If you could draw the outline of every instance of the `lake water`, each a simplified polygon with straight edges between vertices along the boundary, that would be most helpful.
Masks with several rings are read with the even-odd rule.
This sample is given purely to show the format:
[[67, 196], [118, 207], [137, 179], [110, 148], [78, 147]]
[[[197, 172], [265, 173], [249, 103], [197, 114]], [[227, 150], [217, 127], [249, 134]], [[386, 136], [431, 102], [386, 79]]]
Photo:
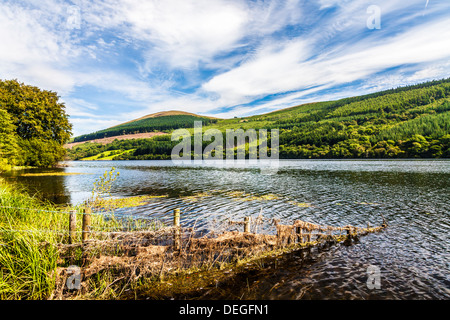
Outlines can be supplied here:
[[[88, 198], [95, 180], [113, 166], [121, 173], [112, 190], [112, 195], [120, 197], [140, 195], [163, 195], [168, 197], [152, 199], [148, 205], [126, 211], [137, 217], [171, 221], [174, 208], [182, 208], [181, 224], [189, 226], [195, 224], [197, 228], [207, 230], [215, 223], [228, 219], [241, 220], [245, 216], [277, 218], [286, 223], [299, 219], [312, 222], [337, 226], [350, 224], [358, 226], [382, 224], [381, 212], [390, 226], [380, 233], [371, 234], [360, 238], [359, 242], [350, 246], [338, 245], [312, 255], [310, 259], [302, 259], [300, 254], [291, 254], [270, 272], [264, 272], [243, 298], [285, 299], [450, 299], [450, 255], [449, 251], [450, 215], [450, 160], [280, 160], [278, 171], [273, 174], [262, 174], [258, 166], [240, 164], [224, 167], [212, 165], [176, 165], [169, 161], [130, 161], [68, 162], [67, 167], [52, 170], [84, 174], [70, 176], [22, 177], [20, 171], [5, 178], [25, 186], [31, 192], [39, 192], [41, 196], [56, 203], [79, 203]], [[380, 289], [368, 289], [367, 282], [369, 265], [380, 268]], [[262, 232], [275, 233], [274, 227], [266, 227]]]

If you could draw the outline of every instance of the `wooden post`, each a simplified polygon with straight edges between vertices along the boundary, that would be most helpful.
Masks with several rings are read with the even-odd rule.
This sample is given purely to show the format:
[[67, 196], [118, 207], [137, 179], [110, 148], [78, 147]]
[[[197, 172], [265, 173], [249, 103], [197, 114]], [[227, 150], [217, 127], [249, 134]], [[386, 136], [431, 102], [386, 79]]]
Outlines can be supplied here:
[[90, 207], [85, 207], [84, 210], [83, 218], [82, 222], [82, 242], [85, 242], [89, 237], [91, 221], [91, 212], [92, 212]]
[[347, 233], [347, 240], [350, 241], [352, 240], [353, 236], [352, 231], [352, 227], [350, 226], [348, 226]]
[[276, 225], [278, 226], [276, 226], [277, 230], [277, 235], [276, 235], [277, 237], [276, 244], [279, 248], [280, 245], [281, 247], [282, 241], [281, 226]]
[[302, 228], [300, 227], [296, 227], [296, 231], [298, 242], [303, 243], [303, 235]]
[[75, 210], [71, 210], [69, 216], [69, 244], [73, 244], [75, 242], [76, 232], [76, 212]]
[[250, 231], [250, 219], [249, 217], [245, 217], [244, 220], [244, 231], [245, 233], [249, 233]]
[[174, 235], [174, 248], [175, 250], [179, 250], [181, 246], [180, 231], [180, 209], [175, 209], [174, 212], [174, 228], [175, 226]]

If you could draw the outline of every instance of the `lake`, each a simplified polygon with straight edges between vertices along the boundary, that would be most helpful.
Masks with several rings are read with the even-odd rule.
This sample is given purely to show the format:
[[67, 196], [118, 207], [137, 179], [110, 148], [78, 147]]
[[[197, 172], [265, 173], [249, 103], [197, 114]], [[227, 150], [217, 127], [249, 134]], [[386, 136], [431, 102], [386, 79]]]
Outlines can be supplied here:
[[[278, 171], [271, 174], [262, 174], [258, 166], [241, 163], [225, 167], [212, 164], [191, 164], [177, 165], [169, 161], [92, 161], [66, 162], [67, 167], [49, 170], [58, 172], [79, 173], [83, 175], [26, 177], [19, 174], [40, 172], [44, 170], [24, 170], [5, 176], [8, 181], [23, 185], [31, 193], [39, 192], [40, 196], [57, 204], [80, 203], [89, 197], [95, 180], [114, 166], [121, 174], [112, 189], [112, 196], [158, 195], [167, 197], [152, 199], [147, 205], [124, 211], [141, 218], [157, 219], [163, 222], [171, 222], [173, 209], [182, 208], [181, 224], [188, 226], [193, 225], [207, 231], [216, 223], [227, 219], [240, 220], [245, 216], [277, 218], [286, 223], [299, 219], [320, 224], [339, 226], [350, 224], [358, 226], [378, 225], [382, 223], [381, 213], [389, 223], [389, 227], [380, 233], [369, 234], [350, 246], [336, 245], [303, 259], [299, 254], [291, 254], [270, 272], [261, 273], [261, 279], [252, 288], [251, 298], [274, 299], [450, 299], [450, 255], [449, 250], [450, 218], [450, 160], [280, 160]], [[370, 289], [367, 285], [369, 265], [380, 268], [380, 289]], [[268, 226], [262, 232], [273, 233], [276, 228]]]

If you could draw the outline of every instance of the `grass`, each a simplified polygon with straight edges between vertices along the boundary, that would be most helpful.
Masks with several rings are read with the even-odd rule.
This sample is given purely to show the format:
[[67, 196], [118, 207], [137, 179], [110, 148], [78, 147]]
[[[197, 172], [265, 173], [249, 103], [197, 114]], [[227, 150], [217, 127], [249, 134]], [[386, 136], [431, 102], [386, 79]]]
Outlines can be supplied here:
[[93, 156], [80, 159], [82, 161], [94, 161], [92, 160], [105, 161], [112, 160], [116, 157], [122, 155], [126, 153], [131, 153], [135, 151], [135, 149], [132, 149], [128, 150], [124, 150], [126, 151], [120, 150], [111, 150], [103, 152], [99, 154]]
[[[57, 292], [64, 287], [64, 270], [71, 264], [82, 265], [83, 254], [80, 247], [72, 251], [70, 256], [65, 255], [62, 251], [58, 250], [61, 244], [68, 245], [67, 232], [68, 217], [66, 213], [59, 212], [49, 203], [43, 203], [0, 182], [0, 299], [34, 299], [38, 300], [61, 297]], [[136, 281], [129, 281], [130, 277], [121, 268], [116, 266], [104, 268], [98, 261], [105, 258], [105, 248], [100, 246], [89, 251], [90, 264], [82, 266], [86, 272], [99, 266], [99, 270], [95, 271], [86, 282], [87, 290], [68, 297], [74, 299], [117, 299], [128, 298], [124, 293], [126, 288], [128, 292], [142, 292], [151, 284], [160, 289], [160, 292], [152, 291], [154, 297], [162, 297], [167, 291], [166, 283], [159, 277], [157, 273]], [[205, 278], [217, 275], [218, 269], [208, 270], [195, 268], [180, 270], [175, 274], [167, 272], [167, 279], [171, 279], [176, 285], [173, 290], [180, 292], [196, 291], [196, 285], [205, 285], [204, 281], [190, 282], [180, 281], [180, 276], [187, 275], [193, 272], [201, 272]], [[105, 219], [104, 216], [92, 215], [92, 230], [99, 230], [124, 229], [125, 222], [117, 219]], [[119, 245], [116, 249], [114, 243], [110, 248], [112, 261], [123, 261], [128, 265], [133, 261], [139, 265], [139, 260], [134, 260], [133, 256], [128, 256]], [[133, 199], [137, 204], [150, 199], [141, 197]], [[32, 208], [32, 210], [21, 210], [12, 208]], [[81, 215], [76, 222], [81, 223]], [[149, 262], [143, 260], [143, 266]], [[134, 227], [137, 223], [133, 218]], [[64, 208], [69, 210], [74, 208]]]
[[166, 198], [168, 195], [156, 196], [152, 196], [147, 195], [143, 196], [136, 196], [121, 198], [107, 198], [99, 200], [98, 206], [104, 209], [109, 210], [117, 209], [122, 208], [129, 208], [142, 206], [148, 204], [150, 200], [155, 199], [162, 198]]
[[62, 231], [67, 223], [67, 215], [55, 213], [45, 213], [34, 210], [19, 210], [2, 207], [27, 208], [34, 208], [51, 212], [52, 207], [48, 204], [42, 203], [35, 199], [22, 194], [0, 182], [0, 292], [0, 299], [45, 299], [51, 294], [55, 281], [49, 274], [57, 267], [58, 253], [53, 244], [63, 241], [63, 237], [57, 233], [43, 231], [45, 230]]
[[[60, 244], [68, 244], [68, 218], [67, 211], [75, 208], [71, 207], [65, 208], [65, 211], [59, 211], [53, 204], [43, 202], [12, 187], [0, 180], [0, 300], [35, 299], [47, 299], [53, 295], [58, 280], [57, 273], [58, 268], [66, 268], [75, 261], [62, 258], [59, 248]], [[135, 220], [118, 219], [113, 216], [91, 215], [91, 230], [118, 230], [142, 228], [148, 227]], [[104, 288], [110, 284], [106, 281], [110, 275], [102, 279], [99, 278], [93, 287]], [[82, 217], [80, 213], [77, 217], [77, 230], [81, 230]], [[77, 233], [78, 242], [81, 238], [81, 234]], [[18, 208], [31, 208], [24, 210]], [[82, 254], [78, 253], [79, 259]]]

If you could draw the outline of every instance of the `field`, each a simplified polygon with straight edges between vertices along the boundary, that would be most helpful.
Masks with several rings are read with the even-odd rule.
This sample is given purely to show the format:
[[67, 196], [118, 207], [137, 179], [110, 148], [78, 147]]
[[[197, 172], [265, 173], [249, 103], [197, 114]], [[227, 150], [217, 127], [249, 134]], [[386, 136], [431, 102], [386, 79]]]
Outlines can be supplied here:
[[129, 149], [131, 150], [122, 151], [124, 150], [112, 150], [101, 153], [97, 155], [80, 159], [80, 160], [85, 161], [90, 161], [94, 160], [103, 161], [112, 160], [117, 157], [120, 156], [125, 155], [125, 154], [134, 152], [134, 149]]

